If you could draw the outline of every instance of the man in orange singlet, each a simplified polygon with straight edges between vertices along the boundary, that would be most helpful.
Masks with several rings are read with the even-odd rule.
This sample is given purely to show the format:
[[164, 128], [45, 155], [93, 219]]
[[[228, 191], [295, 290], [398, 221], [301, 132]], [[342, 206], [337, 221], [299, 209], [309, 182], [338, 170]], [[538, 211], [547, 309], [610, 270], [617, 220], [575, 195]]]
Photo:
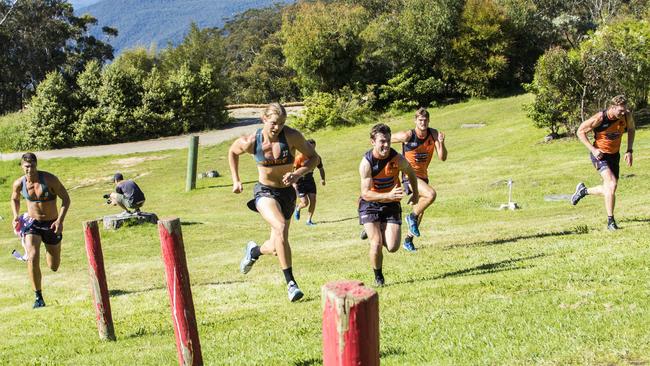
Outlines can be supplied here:
[[[400, 183], [399, 174], [401, 172], [407, 175], [411, 181], [415, 181], [416, 177], [415, 173], [404, 157], [391, 148], [391, 130], [386, 124], [376, 124], [372, 129], [370, 134], [372, 149], [366, 152], [360, 163], [361, 191], [358, 210], [360, 223], [364, 228], [370, 242], [370, 259], [375, 275], [375, 284], [382, 287], [385, 282], [382, 270], [383, 256], [383, 247], [385, 246], [389, 252], [396, 252], [399, 248], [401, 233], [401, 206], [400, 201], [404, 194]], [[418, 188], [414, 185], [410, 202], [418, 202]]]
[[[316, 205], [317, 190], [313, 175], [313, 171], [310, 171], [303, 176], [294, 184], [299, 200], [294, 212], [294, 218], [298, 221], [300, 218], [301, 209], [308, 206], [308, 218], [306, 222], [307, 227], [316, 225], [312, 220]], [[294, 161], [294, 169], [299, 169], [305, 166], [306, 158], [304, 154], [298, 154]], [[324, 187], [326, 183], [325, 178], [325, 172], [321, 159], [317, 166], [321, 179], [321, 183]], [[309, 138], [308, 142], [315, 148], [316, 144], [315, 140]]]
[[[633, 145], [635, 134], [635, 126], [633, 118], [629, 110], [627, 110], [626, 100], [624, 96], [620, 95], [613, 98], [610, 106], [606, 109], [597, 113], [580, 125], [577, 132], [578, 137], [590, 152], [591, 161], [600, 174], [603, 180], [603, 184], [589, 189], [581, 182], [577, 185], [576, 191], [570, 200], [574, 206], [584, 197], [592, 194], [604, 196], [605, 206], [608, 219], [607, 227], [611, 232], [618, 229], [614, 216], [615, 194], [619, 177], [620, 146], [623, 134], [627, 131], [627, 149], [624, 158], [629, 168], [633, 164]], [[586, 134], [591, 131], [595, 132], [593, 145], [589, 140]]]
[[407, 195], [413, 185], [418, 187], [419, 198], [413, 207], [413, 211], [405, 217], [409, 226], [409, 230], [403, 245], [407, 251], [416, 251], [413, 241], [414, 236], [420, 237], [419, 226], [425, 211], [436, 200], [436, 192], [430, 184], [428, 174], [428, 167], [435, 152], [441, 161], [445, 161], [447, 157], [447, 150], [445, 146], [445, 137], [444, 133], [429, 127], [429, 112], [423, 108], [416, 110], [415, 119], [415, 128], [411, 130], [398, 132], [392, 136], [391, 143], [402, 143], [403, 155], [415, 171], [417, 178], [417, 183], [412, 183], [404, 177], [404, 185]]

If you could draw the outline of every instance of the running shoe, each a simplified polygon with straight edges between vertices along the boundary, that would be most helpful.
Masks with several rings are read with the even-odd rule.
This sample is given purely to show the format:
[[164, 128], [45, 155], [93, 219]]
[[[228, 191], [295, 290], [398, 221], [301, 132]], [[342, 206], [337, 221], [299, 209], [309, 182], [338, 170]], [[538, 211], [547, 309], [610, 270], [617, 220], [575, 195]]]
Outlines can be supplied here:
[[410, 252], [413, 252], [417, 250], [413, 243], [413, 238], [408, 236], [407, 236], [404, 241], [403, 245], [404, 249]]
[[256, 261], [256, 259], [253, 259], [251, 255], [251, 250], [257, 246], [257, 244], [253, 241], [249, 241], [246, 246], [245, 249], [245, 254], [243, 259], [241, 260], [240, 265], [240, 272], [244, 274], [246, 274], [251, 270], [253, 265]]
[[385, 284], [385, 280], [383, 276], [381, 277], [376, 277], [375, 280], [375, 286], [378, 287], [383, 287]]
[[362, 229], [361, 233], [360, 234], [360, 238], [361, 240], [365, 240], [368, 239], [368, 236], [365, 230], [366, 229]]
[[43, 298], [36, 298], [34, 303], [33, 305], [33, 309], [44, 307], [46, 306], [45, 302], [44, 302]]
[[619, 229], [619, 228], [614, 220], [608, 222], [607, 229], [610, 231], [615, 231]]
[[306, 222], [306, 226], [316, 226], [316, 224], [310, 220]]
[[287, 286], [288, 295], [288, 299], [292, 302], [294, 302], [300, 300], [304, 295], [304, 293], [299, 289], [297, 285], [294, 281], [290, 281]]
[[299, 221], [300, 219], [300, 209], [296, 208], [294, 213], [294, 217], [296, 221]]
[[576, 192], [572, 195], [571, 200], [572, 205], [577, 205], [577, 204], [581, 199], [587, 195], [587, 189], [584, 183], [580, 182], [576, 187]]
[[415, 236], [419, 238], [420, 234], [418, 227], [417, 217], [412, 213], [408, 215], [407, 214], [406, 219], [407, 223], [409, 227], [409, 231]]

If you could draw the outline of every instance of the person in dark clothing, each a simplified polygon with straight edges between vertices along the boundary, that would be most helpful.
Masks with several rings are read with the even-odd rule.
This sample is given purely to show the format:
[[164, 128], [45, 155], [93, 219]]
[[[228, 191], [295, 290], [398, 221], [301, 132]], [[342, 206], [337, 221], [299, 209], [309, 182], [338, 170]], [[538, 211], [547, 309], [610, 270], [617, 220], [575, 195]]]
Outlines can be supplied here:
[[130, 214], [132, 210], [139, 212], [145, 201], [145, 195], [138, 185], [132, 180], [124, 180], [122, 173], [116, 173], [113, 178], [115, 185], [115, 192], [110, 193], [111, 204], [119, 206], [124, 210], [123, 214]]

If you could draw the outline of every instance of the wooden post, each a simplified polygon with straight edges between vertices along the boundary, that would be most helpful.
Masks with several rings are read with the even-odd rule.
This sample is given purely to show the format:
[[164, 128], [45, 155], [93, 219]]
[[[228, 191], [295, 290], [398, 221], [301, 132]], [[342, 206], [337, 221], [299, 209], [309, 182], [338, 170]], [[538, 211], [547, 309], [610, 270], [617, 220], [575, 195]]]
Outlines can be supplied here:
[[325, 284], [322, 289], [323, 321], [322, 325], [323, 343], [323, 365], [328, 366], [369, 365], [379, 365], [379, 323], [378, 296], [375, 290], [365, 287], [361, 281], [336, 281]]
[[203, 365], [201, 350], [190, 285], [190, 281], [185, 254], [180, 222], [178, 218], [158, 220], [158, 226], [163, 260], [165, 265], [166, 277], [176, 341], [179, 365], [183, 366], [190, 365]]
[[111, 313], [109, 294], [107, 285], [102, 251], [98, 225], [96, 221], [85, 221], [83, 224], [86, 252], [89, 265], [90, 282], [96, 313], [96, 321], [100, 339], [114, 341], [116, 340]]
[[188, 192], [195, 188], [196, 184], [197, 158], [198, 160], [198, 146], [199, 136], [191, 136], [190, 138], [188, 150], [187, 176], [186, 179], [186, 192]]

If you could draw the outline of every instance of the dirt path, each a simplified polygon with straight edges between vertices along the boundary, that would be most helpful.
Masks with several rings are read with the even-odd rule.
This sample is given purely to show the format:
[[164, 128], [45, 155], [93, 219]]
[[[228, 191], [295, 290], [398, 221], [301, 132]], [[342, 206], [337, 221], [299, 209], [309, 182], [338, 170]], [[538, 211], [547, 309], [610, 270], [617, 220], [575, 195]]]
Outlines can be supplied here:
[[[229, 111], [230, 116], [236, 119], [236, 123], [231, 124], [221, 129], [187, 135], [175, 136], [143, 141], [108, 145], [91, 146], [34, 152], [39, 159], [45, 159], [69, 157], [88, 157], [125, 154], [187, 148], [190, 135], [199, 135], [199, 146], [213, 145], [236, 138], [243, 135], [252, 133], [261, 126], [260, 115], [262, 108], [241, 108]], [[19, 159], [23, 152], [3, 153], [0, 156], [2, 161]], [[299, 114], [303, 107], [287, 107], [287, 113], [291, 115]]]

